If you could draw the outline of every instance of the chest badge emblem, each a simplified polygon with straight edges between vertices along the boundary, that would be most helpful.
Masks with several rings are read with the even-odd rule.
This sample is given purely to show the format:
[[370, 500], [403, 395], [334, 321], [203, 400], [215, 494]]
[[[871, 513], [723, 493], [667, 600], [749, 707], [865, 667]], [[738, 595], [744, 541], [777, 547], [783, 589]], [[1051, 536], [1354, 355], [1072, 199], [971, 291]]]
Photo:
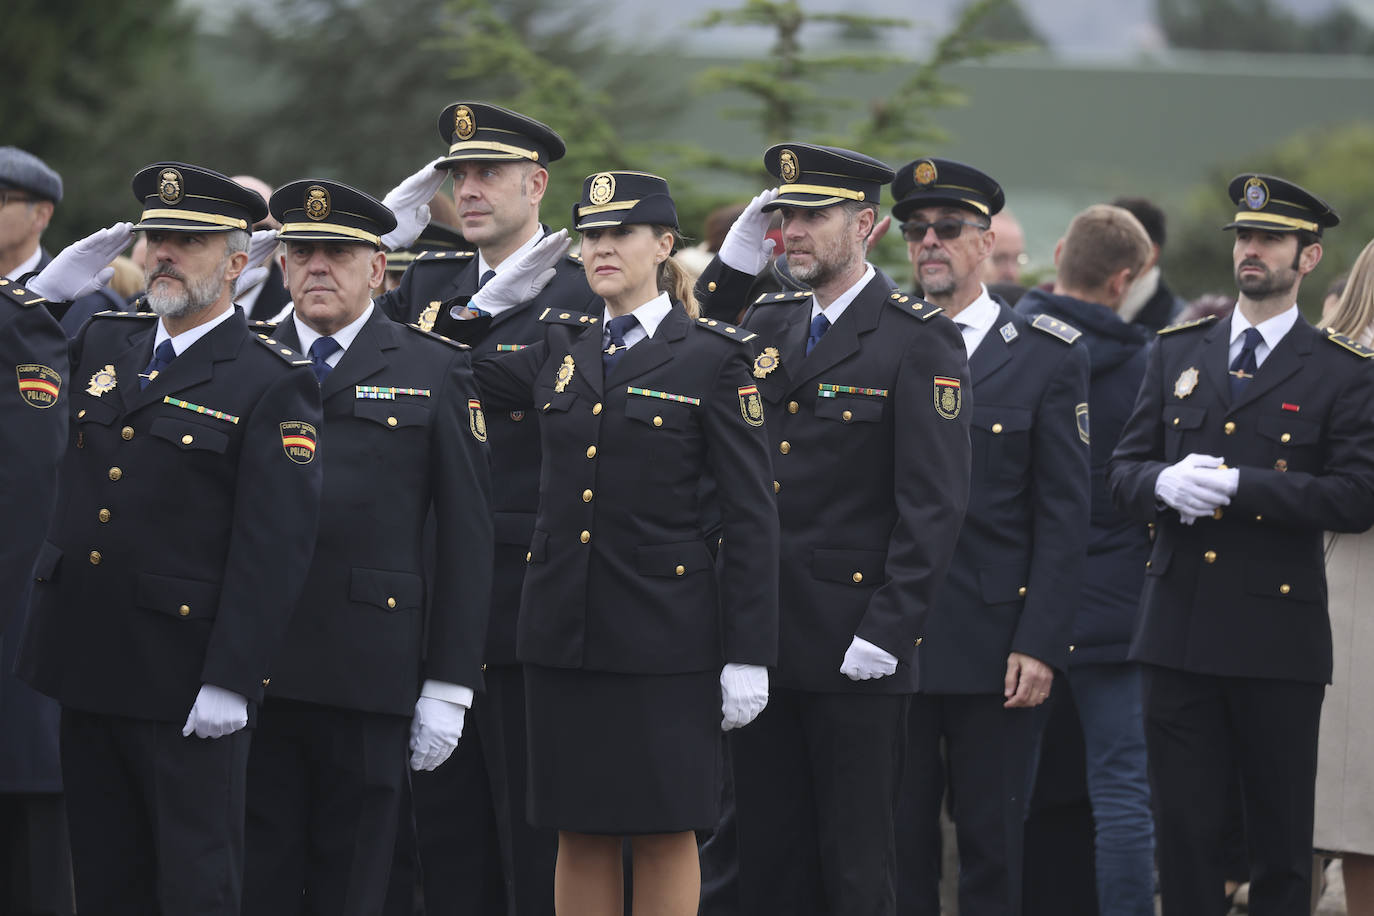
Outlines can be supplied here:
[[86, 390], [88, 394], [98, 397], [109, 391], [114, 390], [117, 383], [114, 365], [108, 364], [102, 369], [98, 370], [91, 378]]
[[753, 367], [753, 374], [755, 378], [762, 379], [778, 367], [780, 360], [780, 354], [777, 348], [769, 346], [765, 348], [755, 359]]
[[1181, 373], [1175, 383], [1174, 390], [1174, 394], [1177, 398], [1182, 399], [1188, 397], [1195, 389], [1199, 380], [1199, 371], [1194, 367], [1190, 367]]
[[563, 393], [573, 377], [575, 370], [575, 364], [571, 354], [565, 356], [557, 372], [554, 390], [557, 393]]

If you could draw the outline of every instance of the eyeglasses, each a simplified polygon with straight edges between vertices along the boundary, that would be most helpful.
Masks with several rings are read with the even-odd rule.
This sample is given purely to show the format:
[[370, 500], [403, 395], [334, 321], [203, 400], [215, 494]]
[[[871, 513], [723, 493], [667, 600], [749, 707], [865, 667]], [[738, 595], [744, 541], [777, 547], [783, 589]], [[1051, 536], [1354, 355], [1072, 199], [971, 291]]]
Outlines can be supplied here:
[[952, 218], [942, 218], [932, 222], [910, 222], [902, 224], [902, 233], [905, 240], [912, 242], [918, 242], [923, 240], [928, 230], [934, 229], [937, 238], [944, 241], [953, 240], [959, 238], [965, 226], [972, 226], [982, 231], [986, 231], [989, 227], [980, 223]]
[[11, 202], [25, 202], [30, 203], [35, 202], [39, 199], [18, 191], [0, 189], [0, 208], [3, 208]]

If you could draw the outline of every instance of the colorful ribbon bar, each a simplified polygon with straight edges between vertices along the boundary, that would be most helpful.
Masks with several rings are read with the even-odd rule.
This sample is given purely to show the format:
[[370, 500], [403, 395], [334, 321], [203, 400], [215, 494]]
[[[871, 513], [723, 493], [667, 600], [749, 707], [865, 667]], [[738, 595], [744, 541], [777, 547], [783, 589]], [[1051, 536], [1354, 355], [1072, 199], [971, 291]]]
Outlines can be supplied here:
[[429, 397], [431, 393], [429, 389], [404, 388], [388, 386], [360, 386], [355, 386], [355, 398], [365, 399], [395, 400], [398, 395], [405, 395], [421, 397]]
[[818, 386], [818, 397], [833, 398], [841, 394], [853, 394], [878, 397], [888, 397], [889, 393], [887, 389], [866, 388], [851, 386], [833, 385], [821, 383]]
[[519, 344], [499, 344], [495, 347], [497, 352], [516, 352], [524, 349], [529, 345]]
[[236, 416], [169, 396], [165, 396], [162, 402], [171, 405], [192, 411], [199, 414], [209, 416], [236, 424], [240, 423], [240, 418]]
[[696, 406], [700, 406], [700, 399], [681, 395], [674, 394], [653, 390], [634, 387], [627, 387], [627, 394], [644, 396]]

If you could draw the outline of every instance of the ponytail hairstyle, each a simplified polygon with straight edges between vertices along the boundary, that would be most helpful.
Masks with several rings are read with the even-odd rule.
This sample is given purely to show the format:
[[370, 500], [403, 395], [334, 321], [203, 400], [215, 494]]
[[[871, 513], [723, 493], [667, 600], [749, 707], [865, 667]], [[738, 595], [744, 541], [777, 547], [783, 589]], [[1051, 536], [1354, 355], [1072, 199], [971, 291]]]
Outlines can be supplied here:
[[[660, 292], [666, 292], [671, 298], [680, 302], [690, 318], [695, 319], [699, 316], [699, 306], [695, 298], [693, 277], [677, 261], [673, 254], [658, 265], [657, 276], [657, 287]], [[674, 242], [674, 250], [680, 249], [683, 239], [674, 227], [663, 225], [650, 226], [656, 237], [661, 237], [665, 234], [672, 234]]]

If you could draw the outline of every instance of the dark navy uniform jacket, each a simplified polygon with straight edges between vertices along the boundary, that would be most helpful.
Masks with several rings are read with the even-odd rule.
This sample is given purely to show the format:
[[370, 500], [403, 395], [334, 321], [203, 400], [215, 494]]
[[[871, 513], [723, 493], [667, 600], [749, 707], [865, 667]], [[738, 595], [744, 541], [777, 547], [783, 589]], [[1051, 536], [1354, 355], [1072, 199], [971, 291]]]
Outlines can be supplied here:
[[[303, 590], [281, 649], [273, 661], [267, 694], [350, 709], [410, 716], [425, 678], [478, 688], [490, 589], [492, 551], [486, 428], [466, 350], [433, 334], [395, 323], [375, 309], [321, 386], [325, 425], [324, 486], [318, 537]], [[432, 510], [438, 557], [431, 582], [424, 579], [422, 543], [426, 517]], [[289, 319], [272, 333], [274, 339], [294, 349], [299, 345], [295, 323]]]
[[[1232, 401], [1228, 376], [1230, 320], [1205, 319], [1161, 331], [1149, 355], [1145, 380], [1108, 472], [1116, 503], [1140, 519], [1154, 521], [1156, 534], [1142, 596], [1142, 615], [1130, 652], [1134, 660], [1203, 674], [1326, 683], [1332, 675], [1332, 654], [1324, 564], [1323, 531], [1359, 532], [1374, 521], [1374, 353], [1344, 338], [1315, 329], [1301, 317], [1265, 359], [1239, 399]], [[1240, 472], [1237, 492], [1216, 515], [1185, 526], [1174, 509], [1160, 508], [1153, 490], [1160, 471], [1191, 453], [1219, 456]]]
[[[951, 560], [969, 495], [969, 378], [963, 343], [956, 327], [927, 302], [892, 291], [880, 274], [866, 285], [808, 356], [804, 353], [811, 320], [810, 292], [772, 292], [755, 301], [743, 323], [758, 336], [748, 341], [755, 358], [752, 375], [763, 395], [783, 539], [780, 571], [780, 651], [774, 683], [785, 687], [825, 692], [908, 693], [916, 690], [915, 649]], [[889, 651], [900, 661], [895, 675], [856, 683], [838, 671], [855, 634]], [[718, 272], [716, 296], [741, 296], [754, 279], [727, 267]]]
[[[537, 318], [550, 307], [598, 316], [602, 301], [589, 290], [580, 260], [570, 255], [558, 263], [554, 279], [531, 301], [493, 316], [489, 324], [465, 322], [481, 329], [473, 336], [447, 313], [451, 303], [465, 303], [478, 289], [478, 261], [472, 252], [431, 252], [418, 256], [403, 276], [399, 286], [376, 301], [396, 322], [419, 323], [447, 336], [458, 337], [471, 346], [473, 359], [514, 350], [543, 340], [545, 328]], [[535, 415], [524, 409], [486, 411], [491, 456], [491, 503], [496, 545], [490, 620], [484, 662], [491, 664], [513, 664], [516, 659], [516, 623], [528, 549], [533, 533], [538, 500], [540, 453], [538, 425]]]
[[1008, 653], [1018, 651], [1062, 670], [1067, 664], [1071, 628], [1081, 586], [1090, 515], [1088, 400], [1089, 360], [1086, 348], [1076, 342], [1081, 332], [1045, 315], [1029, 321], [1002, 304], [997, 318], [968, 360], [974, 403], [971, 414], [972, 474], [969, 504], [950, 571], [934, 605], [918, 655], [921, 692], [1002, 694]]
[[67, 706], [90, 712], [182, 723], [205, 682], [260, 700], [269, 665], [304, 581], [315, 538], [321, 488], [319, 387], [304, 358], [289, 347], [272, 345], [250, 332], [241, 310], [237, 310], [187, 349], [141, 391], [138, 377], [151, 359], [157, 318], [105, 312], [89, 321], [72, 345], [71, 426], [67, 451], [60, 470], [56, 511], [35, 568], [34, 597], [18, 667], [22, 679]]
[[[596, 316], [551, 310], [541, 316], [548, 326], [547, 339], [527, 349], [476, 362], [475, 373], [492, 410], [528, 409], [538, 414], [543, 450], [538, 518], [530, 546], [519, 623], [518, 651], [521, 662], [646, 675], [702, 671], [730, 662], [770, 665], [777, 657], [778, 522], [772, 490], [763, 413], [749, 368], [748, 332], [694, 321], [676, 305], [653, 333], [626, 352], [608, 380], [602, 377], [602, 326]], [[715, 527], [699, 486], [705, 473], [715, 477], [722, 536], [718, 573], [707, 533]]]

